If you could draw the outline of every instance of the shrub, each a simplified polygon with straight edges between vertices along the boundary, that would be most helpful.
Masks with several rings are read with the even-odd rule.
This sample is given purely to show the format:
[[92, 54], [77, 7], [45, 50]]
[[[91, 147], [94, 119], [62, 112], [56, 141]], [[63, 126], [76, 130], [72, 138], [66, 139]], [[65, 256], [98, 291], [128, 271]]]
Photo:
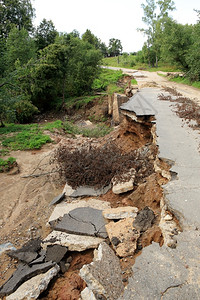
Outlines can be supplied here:
[[23, 100], [16, 103], [15, 102], [14, 108], [16, 112], [16, 118], [18, 122], [23, 123], [30, 122], [32, 120], [33, 116], [39, 112], [38, 108], [31, 103], [32, 102], [25, 100]]

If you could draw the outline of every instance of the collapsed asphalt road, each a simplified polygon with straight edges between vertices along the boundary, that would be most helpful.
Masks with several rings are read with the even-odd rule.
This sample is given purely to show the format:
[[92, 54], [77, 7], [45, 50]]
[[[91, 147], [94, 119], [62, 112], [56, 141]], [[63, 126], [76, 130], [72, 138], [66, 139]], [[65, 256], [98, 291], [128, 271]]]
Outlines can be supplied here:
[[[124, 128], [108, 140], [117, 141], [122, 151], [128, 153], [133, 147], [143, 157], [143, 161], [153, 161], [155, 173], [148, 173], [147, 165], [143, 164], [138, 166], [137, 175], [133, 171], [119, 183], [119, 177], [112, 181], [112, 191], [105, 191], [105, 195], [100, 196], [95, 193], [88, 198], [82, 188], [78, 190], [78, 195], [85, 198], [70, 198], [74, 192], [73, 188], [66, 185], [61, 195], [54, 202], [61, 202], [57, 204], [49, 220], [52, 231], [42, 242], [36, 253], [31, 253], [32, 261], [24, 261], [28, 254], [22, 250], [18, 259], [31, 265], [27, 266], [19, 265], [18, 272], [22, 273], [20, 268], [25, 269], [29, 276], [21, 276], [22, 280], [18, 280], [16, 286], [9, 291], [8, 299], [23, 299], [24, 295], [19, 298], [14, 292], [22, 282], [36, 279], [32, 264], [37, 268], [44, 269], [44, 280], [41, 273], [37, 283], [29, 282], [35, 288], [31, 291], [36, 299], [42, 291], [48, 287], [48, 283], [62, 268], [65, 275], [71, 272], [70, 266], [73, 262], [73, 251], [84, 251], [91, 248], [96, 248], [92, 264], [89, 260], [79, 267], [81, 280], [77, 271], [71, 275], [76, 277], [77, 286], [75, 299], [79, 299], [81, 293], [82, 300], [98, 299], [199, 299], [199, 251], [200, 242], [199, 229], [199, 209], [198, 200], [199, 190], [198, 173], [199, 167], [198, 134], [182, 122], [174, 112], [171, 102], [158, 100], [158, 95], [164, 92], [157, 88], [145, 88], [137, 92], [129, 102], [121, 106], [125, 121]], [[68, 297], [72, 297], [72, 290], [66, 297], [66, 292], [56, 292], [55, 286], [50, 287], [49, 293], [44, 295], [42, 299], [52, 299]], [[60, 258], [50, 256], [49, 251], [59, 248], [62, 252]], [[149, 241], [145, 245], [145, 239], [151, 234]], [[153, 152], [157, 143], [159, 152]], [[141, 254], [137, 257], [133, 257], [133, 252]], [[114, 189], [120, 183], [119, 192]], [[102, 219], [101, 210], [106, 222]], [[139, 173], [142, 181], [135, 181], [139, 179]], [[27, 291], [27, 284], [23, 289]], [[10, 285], [8, 281], [8, 290]]]

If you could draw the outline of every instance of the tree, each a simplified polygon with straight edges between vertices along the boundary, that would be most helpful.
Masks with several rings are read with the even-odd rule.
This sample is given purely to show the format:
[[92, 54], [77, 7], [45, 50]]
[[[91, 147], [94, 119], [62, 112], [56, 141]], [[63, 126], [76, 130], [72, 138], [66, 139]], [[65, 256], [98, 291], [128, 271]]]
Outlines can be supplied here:
[[90, 92], [93, 81], [99, 69], [99, 64], [101, 57], [101, 53], [90, 44], [79, 39], [70, 34], [65, 34], [58, 38], [57, 38], [55, 44], [51, 44], [40, 51], [38, 59], [34, 62], [32, 59], [27, 65], [28, 72], [26, 76], [21, 80], [21, 84], [26, 91], [26, 94], [31, 95], [31, 102], [41, 110], [45, 110], [51, 107], [51, 105], [60, 98], [63, 106], [67, 97], [75, 96], [79, 96], [86, 92]]
[[169, 19], [165, 24], [165, 28], [163, 32], [163, 37], [161, 49], [161, 54], [164, 60], [169, 62], [173, 64], [176, 64], [180, 66], [185, 70], [188, 70], [188, 64], [186, 59], [187, 53], [189, 53], [191, 45], [192, 45], [192, 38], [193, 26], [191, 25], [185, 25], [179, 24], [175, 21]]
[[98, 38], [93, 34], [92, 33], [88, 28], [85, 33], [82, 36], [82, 40], [85, 42], [87, 42], [94, 46], [97, 49], [99, 49], [100, 43]]
[[29, 32], [33, 31], [33, 27], [32, 20], [34, 16], [34, 10], [33, 8], [30, 0], [1, 0], [0, 3], [0, 17], [1, 21], [0, 26], [0, 39], [3, 38], [7, 38], [8, 35], [14, 24], [20, 31], [23, 27], [24, 28]]
[[[172, 11], [175, 9], [174, 2], [171, 0], [160, 0], [156, 2], [154, 1], [156, 0], [146, 0], [146, 5], [142, 3], [141, 7], [142, 7], [144, 12], [144, 16], [142, 18], [143, 22], [147, 25], [147, 28], [137, 29], [140, 31], [144, 33], [147, 37], [147, 43], [146, 41], [148, 52], [148, 57], [149, 64], [150, 66], [152, 62], [152, 65], [156, 64], [156, 66], [157, 66], [160, 49], [162, 32], [164, 28], [164, 24], [169, 17], [167, 12]], [[159, 13], [157, 13], [157, 5], [159, 8]], [[151, 60], [154, 55], [155, 59]]]
[[111, 57], [113, 56], [117, 56], [121, 54], [123, 49], [121, 42], [119, 39], [111, 38], [109, 41], [108, 52]]
[[58, 32], [57, 32], [53, 23], [51, 20], [47, 21], [46, 19], [43, 19], [39, 26], [37, 28], [34, 36], [35, 38], [36, 45], [38, 49], [39, 50], [43, 49], [49, 45], [54, 43], [57, 35], [58, 35]]
[[33, 40], [29, 35], [26, 29], [23, 28], [20, 30], [15, 27], [10, 31], [6, 43], [6, 49], [4, 55], [4, 60], [6, 67], [6, 72], [8, 73], [15, 70], [15, 63], [18, 59], [22, 65], [26, 64], [29, 60], [35, 56], [36, 50], [35, 45]]

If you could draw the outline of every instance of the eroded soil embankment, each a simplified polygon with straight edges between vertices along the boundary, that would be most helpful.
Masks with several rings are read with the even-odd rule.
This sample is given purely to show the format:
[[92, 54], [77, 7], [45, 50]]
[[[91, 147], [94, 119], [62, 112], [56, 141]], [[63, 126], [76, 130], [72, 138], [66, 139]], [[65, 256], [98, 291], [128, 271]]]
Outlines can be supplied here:
[[[24, 242], [32, 237], [41, 236], [43, 239], [47, 234], [49, 229], [45, 227], [52, 208], [49, 208], [49, 203], [53, 197], [59, 194], [64, 185], [59, 185], [58, 174], [51, 172], [55, 171], [55, 166], [49, 164], [49, 159], [52, 155], [53, 150], [61, 145], [66, 146], [75, 151], [84, 148], [83, 145], [89, 145], [94, 148], [105, 149], [105, 145], [115, 145], [122, 156], [125, 154], [127, 159], [135, 154], [135, 162], [132, 156], [132, 161], [137, 172], [133, 190], [122, 194], [116, 195], [111, 190], [106, 194], [96, 198], [110, 202], [111, 207], [136, 206], [140, 211], [147, 206], [152, 209], [156, 217], [153, 226], [144, 231], [138, 240], [137, 247], [135, 254], [120, 259], [125, 284], [131, 271], [131, 266], [134, 262], [135, 258], [145, 246], [149, 245], [153, 241], [158, 242], [161, 246], [163, 242], [163, 237], [159, 225], [161, 212], [160, 203], [163, 196], [161, 186], [167, 179], [163, 177], [162, 167], [168, 169], [160, 161], [160, 166], [155, 173], [155, 161], [157, 161], [157, 147], [155, 144], [155, 138], [152, 134], [155, 130], [150, 120], [146, 120], [142, 122], [133, 121], [130, 117], [126, 116], [120, 126], [107, 136], [103, 138], [97, 139], [80, 138], [74, 139], [61, 137], [60, 145], [52, 146], [47, 146], [40, 151], [28, 152], [18, 152], [18, 159], [21, 170], [20, 174], [9, 176], [4, 174], [0, 174], [9, 183], [7, 191], [2, 187], [1, 191], [3, 198], [4, 212], [2, 215], [2, 242], [10, 241], [17, 247], [21, 246]], [[69, 270], [57, 280], [52, 283], [49, 290], [43, 297], [45, 299], [63, 299], [72, 297], [77, 300], [84, 285], [78, 274], [83, 264], [88, 263], [92, 260], [92, 252], [82, 253], [71, 253], [72, 259], [71, 265]], [[17, 262], [4, 255], [1, 258], [1, 285], [10, 275]], [[50, 173], [44, 176], [21, 178], [25, 175], [43, 174], [45, 171]], [[70, 287], [66, 285], [66, 281], [70, 282]], [[106, 158], [104, 155], [104, 163], [106, 163]], [[113, 157], [117, 153], [112, 153]]]

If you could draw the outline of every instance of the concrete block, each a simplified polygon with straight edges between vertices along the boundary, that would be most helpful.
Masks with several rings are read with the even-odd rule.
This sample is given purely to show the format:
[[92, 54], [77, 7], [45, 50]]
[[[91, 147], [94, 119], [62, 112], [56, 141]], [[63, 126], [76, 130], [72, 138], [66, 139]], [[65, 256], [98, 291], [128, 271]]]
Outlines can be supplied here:
[[131, 218], [135, 218], [137, 216], [138, 208], [136, 207], [127, 206], [125, 207], [112, 208], [104, 210], [103, 213], [104, 218], [112, 220], [116, 220], [123, 219], [131, 217]]
[[86, 282], [89, 289], [97, 297], [103, 297], [100, 299], [115, 300], [120, 296], [123, 291], [124, 287], [123, 285], [121, 271], [119, 259], [115, 255], [113, 251], [107, 244], [103, 242], [99, 246], [98, 250], [95, 251], [95, 255], [94, 259], [92, 263], [88, 265], [84, 265], [80, 271], [80, 275], [85, 282]]
[[28, 280], [24, 283], [12, 294], [6, 297], [6, 300], [25, 300], [37, 299], [42, 292], [46, 290], [52, 278], [56, 276], [60, 269], [58, 265], [55, 265], [55, 266], [46, 272], [46, 273], [38, 275]]
[[103, 240], [102, 238], [93, 237], [69, 234], [64, 232], [56, 231], [52, 231], [44, 240], [42, 245], [44, 249], [45, 248], [49, 245], [53, 245], [55, 244], [63, 246], [68, 248], [69, 251], [79, 251], [77, 252], [83, 251], [89, 249], [97, 248], [99, 245]]
[[110, 240], [112, 244], [114, 249], [119, 257], [126, 257], [134, 254], [135, 251], [137, 247], [137, 239], [138, 239], [140, 235], [139, 231], [135, 230], [134, 226], [133, 225], [133, 218], [128, 218], [115, 222], [111, 222], [105, 226]]

